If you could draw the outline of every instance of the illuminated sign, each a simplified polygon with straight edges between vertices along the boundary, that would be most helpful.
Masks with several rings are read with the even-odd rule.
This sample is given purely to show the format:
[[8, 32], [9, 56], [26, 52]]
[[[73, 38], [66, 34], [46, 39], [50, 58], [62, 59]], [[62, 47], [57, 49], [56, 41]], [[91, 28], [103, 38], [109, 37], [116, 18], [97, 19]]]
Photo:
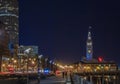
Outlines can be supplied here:
[[98, 57], [98, 62], [103, 62], [103, 57]]

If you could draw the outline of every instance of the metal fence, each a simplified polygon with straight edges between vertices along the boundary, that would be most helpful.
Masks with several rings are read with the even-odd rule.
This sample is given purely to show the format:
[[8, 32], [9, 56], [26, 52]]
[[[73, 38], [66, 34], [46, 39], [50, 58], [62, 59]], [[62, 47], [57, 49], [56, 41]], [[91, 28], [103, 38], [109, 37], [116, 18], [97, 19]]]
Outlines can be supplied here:
[[73, 78], [73, 83], [76, 84], [93, 84], [91, 83], [87, 80], [83, 78], [78, 75], [74, 75]]

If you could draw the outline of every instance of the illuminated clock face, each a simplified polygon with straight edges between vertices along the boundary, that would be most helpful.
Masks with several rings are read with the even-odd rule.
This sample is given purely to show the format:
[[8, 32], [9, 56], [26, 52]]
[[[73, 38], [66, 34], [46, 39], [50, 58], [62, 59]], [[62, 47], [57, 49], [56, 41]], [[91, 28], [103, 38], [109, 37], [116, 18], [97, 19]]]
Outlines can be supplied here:
[[87, 45], [92, 45], [91, 41], [90, 43], [87, 43]]
[[88, 50], [88, 53], [91, 53], [91, 50]]
[[88, 39], [91, 39], [91, 37], [88, 37]]

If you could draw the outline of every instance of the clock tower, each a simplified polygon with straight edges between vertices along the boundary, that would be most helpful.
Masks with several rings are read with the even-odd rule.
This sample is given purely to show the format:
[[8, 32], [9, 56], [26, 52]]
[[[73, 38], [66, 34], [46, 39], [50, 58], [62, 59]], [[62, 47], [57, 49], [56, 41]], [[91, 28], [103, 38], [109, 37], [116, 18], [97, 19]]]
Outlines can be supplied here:
[[91, 26], [90, 26], [88, 31], [88, 35], [86, 43], [86, 59], [88, 60], [92, 60], [93, 56], [93, 47], [91, 35], [90, 28], [91, 30]]

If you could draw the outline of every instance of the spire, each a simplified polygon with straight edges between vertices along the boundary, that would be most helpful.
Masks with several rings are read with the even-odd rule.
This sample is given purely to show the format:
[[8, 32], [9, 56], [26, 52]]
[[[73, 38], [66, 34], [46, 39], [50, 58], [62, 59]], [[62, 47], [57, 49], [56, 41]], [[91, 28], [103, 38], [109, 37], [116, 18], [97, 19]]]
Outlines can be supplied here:
[[88, 34], [88, 35], [86, 43], [86, 56], [87, 60], [92, 60], [92, 59], [93, 55], [92, 57], [93, 51], [92, 40], [91, 35], [91, 31], [90, 31], [92, 27], [90, 26], [89, 25]]
[[88, 39], [86, 40], [91, 40], [91, 28], [93, 27], [89, 26], [88, 33]]

